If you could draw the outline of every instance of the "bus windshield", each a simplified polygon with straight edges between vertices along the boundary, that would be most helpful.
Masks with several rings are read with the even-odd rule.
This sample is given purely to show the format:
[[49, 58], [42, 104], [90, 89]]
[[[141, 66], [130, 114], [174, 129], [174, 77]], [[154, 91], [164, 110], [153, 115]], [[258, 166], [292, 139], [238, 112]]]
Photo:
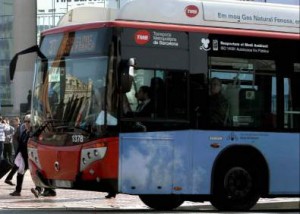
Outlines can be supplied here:
[[104, 100], [106, 81], [108, 57], [103, 55], [102, 57], [72, 58], [70, 59], [49, 61], [47, 72], [45, 78], [41, 68], [41, 61], [37, 61], [36, 66], [37, 71], [35, 76], [33, 96], [33, 114], [34, 118], [33, 123], [33, 127], [37, 128], [47, 121], [51, 120], [52, 125], [57, 128], [61, 127], [70, 129], [75, 127], [79, 129], [97, 136], [101, 135], [100, 127], [105, 124], [102, 116], [105, 104], [104, 106], [105, 98]]

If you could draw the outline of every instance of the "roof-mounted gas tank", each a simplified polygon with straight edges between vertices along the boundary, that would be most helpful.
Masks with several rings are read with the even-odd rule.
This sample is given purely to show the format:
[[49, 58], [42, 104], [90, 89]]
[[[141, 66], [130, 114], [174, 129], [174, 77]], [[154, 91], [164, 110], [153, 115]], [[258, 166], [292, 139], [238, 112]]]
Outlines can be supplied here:
[[58, 26], [63, 26], [73, 24], [78, 24], [91, 22], [102, 21], [111, 21], [115, 19], [117, 15], [118, 11], [118, 9], [107, 8], [97, 7], [79, 7], [71, 10], [66, 13], [61, 19], [58, 24]]
[[257, 2], [239, 1], [233, 0], [229, 1], [223, 0], [144, 0], [133, 0], [124, 5], [120, 10], [117, 19], [121, 20], [147, 22], [162, 23], [185, 25], [200, 26], [222, 27], [270, 31], [295, 33], [299, 33], [299, 6]]

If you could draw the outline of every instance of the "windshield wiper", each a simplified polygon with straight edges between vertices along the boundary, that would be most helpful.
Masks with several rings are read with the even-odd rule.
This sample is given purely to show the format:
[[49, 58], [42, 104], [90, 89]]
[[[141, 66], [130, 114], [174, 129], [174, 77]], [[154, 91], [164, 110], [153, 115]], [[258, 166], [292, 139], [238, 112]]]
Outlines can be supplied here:
[[[38, 129], [37, 129], [33, 132], [31, 136], [33, 137], [38, 136], [47, 128], [49, 124], [53, 124], [55, 122], [61, 122], [61, 120], [53, 119], [47, 119], [49, 120], [45, 120], [42, 124], [42, 125], [39, 126]], [[53, 128], [53, 125], [52, 126]]]
[[63, 131], [67, 133], [68, 132], [73, 132], [80, 131], [81, 133], [84, 132], [86, 134], [91, 134], [91, 131], [87, 129], [82, 128], [82, 127], [75, 126], [65, 125], [61, 125], [63, 126], [57, 126], [52, 128], [57, 131], [58, 130], [59, 130]]
[[76, 126], [72, 126], [68, 125], [64, 121], [56, 119], [49, 119], [47, 120], [46, 120], [33, 132], [31, 136], [34, 137], [39, 136], [51, 123], [51, 128], [57, 132], [59, 132], [58, 131], [67, 133], [69, 132], [80, 131], [80, 132], [85, 134], [86, 135], [90, 135], [91, 133], [91, 131], [87, 129], [80, 127]]

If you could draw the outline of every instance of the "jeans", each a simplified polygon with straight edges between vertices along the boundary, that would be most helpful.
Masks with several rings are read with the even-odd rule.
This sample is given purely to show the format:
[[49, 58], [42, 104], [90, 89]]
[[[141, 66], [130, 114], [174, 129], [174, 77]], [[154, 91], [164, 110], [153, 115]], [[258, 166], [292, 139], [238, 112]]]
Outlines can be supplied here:
[[12, 168], [7, 176], [5, 180], [11, 181], [13, 177], [16, 173], [17, 172], [19, 167], [14, 164]]
[[3, 151], [4, 141], [0, 141], [0, 160], [2, 160], [2, 155]]
[[13, 163], [13, 157], [12, 155], [13, 147], [12, 143], [4, 143], [3, 152], [3, 159], [7, 160], [9, 163]]
[[14, 191], [21, 193], [23, 185], [24, 177], [24, 176], [26, 172], [25, 170], [24, 174], [17, 173], [17, 181], [16, 190]]

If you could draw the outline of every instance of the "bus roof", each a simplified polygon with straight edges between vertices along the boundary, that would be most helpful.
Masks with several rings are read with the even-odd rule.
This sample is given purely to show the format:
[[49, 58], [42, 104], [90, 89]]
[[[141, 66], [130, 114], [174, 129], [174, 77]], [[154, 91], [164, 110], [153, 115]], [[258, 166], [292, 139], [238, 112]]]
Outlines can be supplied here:
[[74, 24], [79, 24], [92, 22], [99, 21], [110, 21], [115, 20], [118, 11], [117, 9], [98, 7], [78, 7], [67, 12], [59, 21], [58, 26], [66, 26]]
[[299, 6], [256, 2], [235, 1], [213, 0], [154, 0], [133, 0], [124, 5], [120, 10], [117, 17], [118, 20], [149, 22], [199, 26], [221, 27], [257, 30], [272, 31], [292, 33], [299, 33], [300, 29], [299, 14]]
[[[120, 10], [97, 7], [84, 7], [76, 8], [68, 12], [60, 21], [58, 27], [47, 30], [41, 34], [44, 35], [61, 32], [87, 29], [103, 27], [123, 27], [168, 30], [214, 33], [249, 36], [294, 39], [300, 39], [299, 33], [300, 29], [299, 16], [299, 7], [291, 5], [273, 4], [269, 3], [219, 0], [150, 0], [133, 0], [124, 5]], [[148, 6], [142, 6], [143, 4]]]

